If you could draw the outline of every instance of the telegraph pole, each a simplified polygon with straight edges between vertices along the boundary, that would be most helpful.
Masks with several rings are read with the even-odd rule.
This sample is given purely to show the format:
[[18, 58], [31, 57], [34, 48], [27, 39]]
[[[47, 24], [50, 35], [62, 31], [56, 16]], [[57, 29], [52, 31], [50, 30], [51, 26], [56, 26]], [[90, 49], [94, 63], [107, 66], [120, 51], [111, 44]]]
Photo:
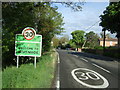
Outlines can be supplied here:
[[103, 55], [105, 52], [105, 42], [106, 34], [106, 30], [104, 29], [102, 30], [104, 35], [103, 40]]

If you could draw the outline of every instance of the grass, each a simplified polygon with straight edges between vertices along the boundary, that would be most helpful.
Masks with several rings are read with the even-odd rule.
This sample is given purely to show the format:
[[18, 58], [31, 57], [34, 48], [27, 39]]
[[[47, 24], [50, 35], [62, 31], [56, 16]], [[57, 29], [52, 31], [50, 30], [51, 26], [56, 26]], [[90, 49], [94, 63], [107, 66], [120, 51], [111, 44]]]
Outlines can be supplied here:
[[2, 89], [2, 75], [1, 66], [0, 69], [0, 90]]
[[19, 67], [18, 69], [15, 67], [11, 67], [11, 68], [9, 67], [5, 69], [2, 73], [3, 78], [2, 79], [2, 87], [5, 88], [49, 88], [51, 87], [51, 83], [54, 77], [55, 60], [56, 56], [55, 52], [52, 52], [52, 54], [48, 53], [44, 55], [40, 58], [38, 58], [38, 61], [36, 69], [35, 69], [33, 64], [32, 63], [28, 64], [24, 64]]

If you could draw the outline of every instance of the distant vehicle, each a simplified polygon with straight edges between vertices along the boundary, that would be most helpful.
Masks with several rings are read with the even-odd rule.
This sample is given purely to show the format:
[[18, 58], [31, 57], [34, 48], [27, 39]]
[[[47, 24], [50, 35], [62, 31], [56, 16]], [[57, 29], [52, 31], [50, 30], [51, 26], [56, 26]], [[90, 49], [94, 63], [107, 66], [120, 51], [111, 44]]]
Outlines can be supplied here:
[[66, 50], [71, 50], [68, 48], [66, 48]]
[[75, 48], [70, 48], [70, 50], [75, 50]]

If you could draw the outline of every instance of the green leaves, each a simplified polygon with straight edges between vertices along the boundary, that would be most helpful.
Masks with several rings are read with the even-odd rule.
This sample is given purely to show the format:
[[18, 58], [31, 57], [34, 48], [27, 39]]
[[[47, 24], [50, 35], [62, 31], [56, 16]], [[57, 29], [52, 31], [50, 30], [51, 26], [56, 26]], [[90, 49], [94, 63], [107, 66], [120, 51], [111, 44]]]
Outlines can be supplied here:
[[[50, 49], [51, 45], [51, 41], [54, 35], [56, 34], [60, 34], [63, 30], [62, 25], [64, 24], [63, 22], [63, 18], [61, 14], [57, 12], [57, 8], [55, 7], [56, 8], [51, 7], [50, 3], [48, 2], [16, 2], [18, 3], [13, 2], [3, 3], [5, 2], [2, 3], [2, 7], [3, 27], [3, 60], [4, 65], [10, 65], [12, 63], [16, 63], [12, 60], [16, 57], [14, 56], [15, 48], [14, 50], [15, 40], [15, 34], [20, 34], [25, 27], [31, 27], [35, 29], [37, 33], [37, 34], [41, 34], [43, 36], [43, 40], [42, 47], [43, 52], [51, 50]], [[7, 58], [10, 58], [8, 62], [7, 59]]]
[[111, 2], [109, 6], [108, 6], [104, 12], [104, 15], [101, 15], [100, 18], [101, 19], [100, 26], [101, 26], [112, 33], [117, 33], [117, 36], [120, 37], [119, 29], [120, 27], [120, 2]]
[[93, 47], [99, 46], [99, 42], [98, 39], [99, 41], [99, 36], [95, 33], [92, 31], [88, 32], [90, 33], [86, 33], [85, 38], [86, 36], [86, 42], [85, 46], [91, 48], [95, 48]]
[[72, 41], [73, 42], [75, 43], [76, 47], [82, 47], [82, 46], [84, 42], [84, 34], [85, 32], [81, 30], [77, 30], [71, 33], [71, 34], [73, 38]]

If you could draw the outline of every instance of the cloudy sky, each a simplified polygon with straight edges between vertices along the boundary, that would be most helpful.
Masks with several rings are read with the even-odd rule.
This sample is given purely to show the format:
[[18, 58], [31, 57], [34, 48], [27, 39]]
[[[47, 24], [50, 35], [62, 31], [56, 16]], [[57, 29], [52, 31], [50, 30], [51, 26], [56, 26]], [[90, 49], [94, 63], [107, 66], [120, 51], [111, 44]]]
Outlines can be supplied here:
[[107, 2], [87, 2], [83, 5], [82, 6], [82, 11], [76, 12], [75, 12], [70, 8], [66, 7], [59, 3], [54, 3], [53, 6], [56, 6], [54, 5], [58, 6], [58, 12], [60, 12], [64, 18], [64, 23], [66, 24], [62, 27], [64, 27], [66, 32], [62, 34], [68, 34], [70, 37], [71, 39], [71, 34], [70, 36], [71, 32], [73, 32], [75, 30], [84, 30], [86, 33], [90, 31], [94, 31], [94, 32], [99, 34], [102, 30], [102, 28], [103, 27], [99, 26], [100, 19], [99, 17], [102, 13], [103, 15], [103, 12], [109, 4], [109, 2], [105, 1]]

